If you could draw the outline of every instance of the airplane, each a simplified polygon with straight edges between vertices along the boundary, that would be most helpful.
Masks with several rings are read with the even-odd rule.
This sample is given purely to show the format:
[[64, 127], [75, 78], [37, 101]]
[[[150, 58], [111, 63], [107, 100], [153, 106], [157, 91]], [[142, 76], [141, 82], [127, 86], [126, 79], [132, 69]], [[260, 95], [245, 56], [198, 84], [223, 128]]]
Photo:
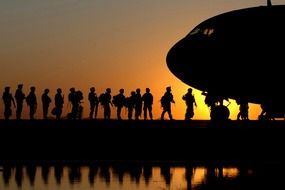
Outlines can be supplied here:
[[[211, 95], [215, 98], [216, 102], [220, 102], [220, 106], [216, 106], [211, 112], [211, 119], [227, 119], [229, 115], [229, 110], [223, 105], [221, 100], [230, 98], [238, 101], [244, 100], [250, 103], [260, 104], [263, 111], [260, 115], [259, 119], [273, 119], [279, 117], [284, 118], [285, 108], [285, 98], [284, 83], [285, 73], [284, 69], [285, 63], [285, 5], [272, 5], [270, 0], [268, 0], [266, 6], [252, 7], [229, 11], [212, 17], [200, 23], [188, 34], [171, 48], [167, 54], [166, 60], [169, 70], [178, 78], [183, 82], [194, 88], [203, 91], [203, 95]], [[223, 110], [219, 111], [212, 112], [215, 110]]]

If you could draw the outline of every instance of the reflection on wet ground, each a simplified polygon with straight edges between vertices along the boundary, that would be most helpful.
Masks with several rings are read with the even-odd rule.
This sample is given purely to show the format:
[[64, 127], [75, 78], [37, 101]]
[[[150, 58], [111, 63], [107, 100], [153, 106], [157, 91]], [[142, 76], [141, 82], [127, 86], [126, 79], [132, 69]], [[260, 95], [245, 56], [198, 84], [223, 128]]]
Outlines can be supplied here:
[[73, 187], [80, 189], [90, 189], [90, 187], [97, 189], [153, 189], [195, 189], [199, 190], [208, 189], [233, 190], [262, 189], [284, 189], [283, 179], [285, 179], [284, 164], [265, 163], [256, 165], [248, 164], [238, 164], [234, 165], [220, 164], [199, 164], [186, 162], [182, 163], [168, 162], [150, 162], [146, 163], [136, 162], [104, 162], [97, 161], [86, 163], [47, 163], [43, 164], [35, 163], [5, 163], [0, 166], [0, 189], [10, 190], [15, 189], [29, 189], [33, 188], [40, 189], [69, 189]]

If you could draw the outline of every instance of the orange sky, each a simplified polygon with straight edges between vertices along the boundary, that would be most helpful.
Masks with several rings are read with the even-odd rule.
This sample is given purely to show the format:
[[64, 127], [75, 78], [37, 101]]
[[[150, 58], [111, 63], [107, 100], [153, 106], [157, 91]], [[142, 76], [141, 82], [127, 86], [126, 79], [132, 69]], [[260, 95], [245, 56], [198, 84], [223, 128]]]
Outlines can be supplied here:
[[[166, 86], [171, 86], [176, 103], [173, 107], [173, 114], [175, 119], [183, 119], [186, 107], [181, 97], [189, 87], [174, 76], [167, 68], [165, 59], [168, 51], [175, 43], [189, 33], [197, 24], [210, 17], [223, 12], [246, 7], [265, 5], [265, 0], [242, 1], [228, 0], [203, 1], [169, 0], [124, 0], [120, 1], [114, 0], [87, 0], [83, 1], [73, 0], [52, 0], [48, 1], [37, 0], [22, 1], [18, 0], [0, 1], [0, 62], [1, 66], [0, 75], [0, 87], [3, 93], [5, 86], [11, 86], [13, 95], [19, 82], [24, 84], [24, 91], [27, 95], [31, 84], [37, 87], [36, 93], [39, 101], [44, 88], [49, 88], [51, 91], [50, 95], [53, 99], [56, 88], [61, 87], [66, 98], [70, 87], [74, 87], [83, 91], [85, 96], [84, 103], [84, 115], [87, 116], [89, 109], [87, 97], [88, 91], [91, 86], [95, 86], [98, 95], [108, 87], [112, 87], [112, 95], [117, 94], [120, 88], [125, 88], [125, 95], [129, 95], [131, 91], [139, 87], [143, 92], [146, 87], [150, 88], [154, 96], [154, 118], [159, 118], [161, 113], [159, 99], [163, 95]], [[194, 119], [209, 119], [209, 110], [204, 104], [204, 98], [199, 90], [193, 90], [199, 107], [195, 110]], [[260, 111], [259, 105], [250, 105], [250, 119], [256, 119]], [[235, 101], [231, 100], [230, 108], [231, 112], [230, 119], [235, 119], [238, 111]], [[41, 118], [41, 104], [40, 104], [35, 118]], [[0, 108], [0, 118], [3, 118], [3, 106], [1, 103]], [[64, 108], [64, 114], [68, 112], [67, 98]], [[281, 4], [281, 1], [273, 1], [273, 4]], [[123, 118], [128, 117], [123, 110]], [[116, 110], [113, 109], [112, 119]]]

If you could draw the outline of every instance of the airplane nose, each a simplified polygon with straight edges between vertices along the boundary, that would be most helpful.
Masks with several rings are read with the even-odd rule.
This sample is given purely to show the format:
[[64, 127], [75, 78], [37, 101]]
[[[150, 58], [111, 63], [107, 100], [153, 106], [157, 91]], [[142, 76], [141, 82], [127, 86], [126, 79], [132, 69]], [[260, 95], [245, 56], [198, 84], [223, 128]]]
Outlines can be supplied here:
[[180, 76], [185, 68], [184, 67], [188, 64], [185, 64], [186, 60], [185, 52], [184, 48], [185, 48], [183, 44], [184, 44], [182, 40], [181, 40], [172, 47], [169, 51], [166, 58], [167, 65], [169, 69], [173, 74], [179, 78], [181, 78], [181, 76]]
[[[213, 59], [219, 55], [214, 53], [216, 51], [210, 51], [207, 45], [207, 41], [199, 38], [197, 39], [187, 36], [175, 44], [169, 51], [166, 58], [167, 65], [170, 71], [178, 78], [185, 83], [195, 88], [203, 90], [207, 88], [213, 83], [214, 83], [213, 78], [214, 78], [218, 78], [214, 76], [219, 76], [219, 72], [221, 72], [221, 64], [217, 63], [213, 63], [212, 59]], [[215, 81], [219, 82], [218, 79], [215, 79]]]

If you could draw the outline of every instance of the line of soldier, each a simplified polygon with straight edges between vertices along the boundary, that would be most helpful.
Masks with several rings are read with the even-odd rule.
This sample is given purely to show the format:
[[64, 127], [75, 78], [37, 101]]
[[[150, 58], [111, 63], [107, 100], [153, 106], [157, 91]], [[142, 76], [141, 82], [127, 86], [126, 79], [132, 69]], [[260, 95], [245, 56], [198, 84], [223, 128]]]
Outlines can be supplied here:
[[[141, 96], [141, 91], [138, 87], [136, 91], [132, 91], [129, 97], [124, 96], [124, 89], [120, 89], [118, 94], [112, 97], [111, 92], [111, 88], [107, 88], [105, 92], [97, 96], [94, 87], [91, 87], [88, 96], [90, 107], [89, 119], [97, 119], [99, 102], [102, 106], [104, 111], [104, 119], [108, 120], [111, 116], [111, 106], [115, 106], [117, 108], [116, 113], [118, 121], [122, 119], [121, 116], [122, 108], [126, 106], [128, 113], [128, 119], [132, 120], [134, 114], [134, 120], [139, 120], [143, 111], [143, 116], [144, 120], [153, 119], [152, 109], [153, 101], [153, 96], [150, 92], [150, 88], [146, 88], [145, 93]], [[12, 116], [12, 103], [16, 110], [16, 119], [20, 121], [23, 108], [23, 104], [25, 99], [29, 109], [29, 116], [32, 121], [37, 109], [37, 100], [35, 92], [36, 88], [34, 86], [30, 87], [30, 93], [26, 96], [23, 92], [23, 84], [19, 84], [14, 96], [14, 98], [10, 92], [10, 87], [6, 86], [2, 97], [4, 104], [4, 118], [7, 120]], [[79, 90], [76, 91], [75, 88], [70, 88], [70, 92], [68, 95], [68, 101], [72, 104], [71, 112], [67, 114], [67, 118], [74, 120], [82, 118], [83, 107], [81, 105], [83, 98], [83, 93]], [[160, 100], [162, 109], [161, 120], [164, 120], [165, 113], [168, 113], [169, 119], [172, 120], [173, 118], [171, 111], [171, 103], [175, 103], [173, 96], [171, 92], [171, 87], [167, 87], [165, 93]], [[54, 98], [54, 107], [51, 111], [57, 120], [61, 119], [64, 102], [64, 96], [60, 87], [58, 88]], [[186, 121], [190, 119], [194, 116], [194, 105], [197, 106], [194, 96], [190, 87], [187, 93], [182, 98], [185, 102], [187, 106], [185, 117]], [[43, 119], [48, 119], [48, 112], [50, 104], [52, 101], [48, 94], [49, 94], [49, 89], [45, 89], [41, 97], [43, 113]]]

